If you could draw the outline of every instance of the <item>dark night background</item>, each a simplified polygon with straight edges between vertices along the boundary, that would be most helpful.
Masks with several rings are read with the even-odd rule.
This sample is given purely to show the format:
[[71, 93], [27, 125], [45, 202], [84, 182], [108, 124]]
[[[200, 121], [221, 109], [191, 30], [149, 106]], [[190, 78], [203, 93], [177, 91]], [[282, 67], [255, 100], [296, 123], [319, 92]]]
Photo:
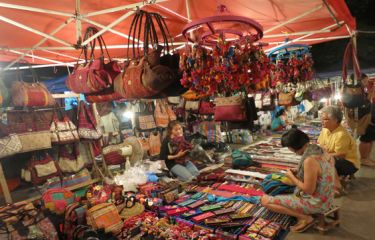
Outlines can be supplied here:
[[[371, 68], [375, 68], [375, 4], [375, 0], [345, 0], [352, 14], [357, 19], [357, 29], [364, 31], [373, 31], [374, 33], [370, 34], [366, 33], [358, 33], [357, 40], [357, 51], [360, 63], [361, 69]], [[317, 72], [318, 73], [341, 70], [343, 53], [348, 40], [347, 38], [342, 40], [339, 40], [313, 45], [312, 49], [312, 53], [314, 61], [314, 66]]]
[[[357, 29], [364, 31], [373, 31], [374, 33], [370, 34], [366, 33], [358, 33], [357, 40], [357, 47], [360, 64], [362, 69], [366, 69], [371, 68], [375, 69], [375, 0], [345, 0], [352, 14], [357, 19]], [[341, 71], [342, 63], [342, 59], [345, 47], [349, 39], [342, 39], [344, 40], [339, 40], [313, 45], [312, 49], [312, 53], [315, 64], [314, 65], [318, 78], [320, 74], [328, 72], [336, 72]], [[46, 69], [46, 68], [36, 70], [41, 79], [41, 80], [55, 78], [61, 76], [66, 75], [67, 71], [66, 67], [59, 67], [55, 68]]]

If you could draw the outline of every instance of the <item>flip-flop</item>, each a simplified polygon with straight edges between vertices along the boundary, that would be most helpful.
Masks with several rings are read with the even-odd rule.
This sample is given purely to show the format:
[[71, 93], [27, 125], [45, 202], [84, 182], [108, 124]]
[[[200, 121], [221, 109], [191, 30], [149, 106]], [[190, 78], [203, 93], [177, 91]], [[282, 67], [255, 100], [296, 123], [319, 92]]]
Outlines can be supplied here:
[[[290, 231], [293, 232], [297, 233], [301, 233], [307, 230], [315, 224], [315, 220], [313, 219], [312, 221], [308, 223], [304, 220], [301, 220], [302, 227], [298, 229], [290, 228]], [[299, 225], [298, 222], [297, 224]]]

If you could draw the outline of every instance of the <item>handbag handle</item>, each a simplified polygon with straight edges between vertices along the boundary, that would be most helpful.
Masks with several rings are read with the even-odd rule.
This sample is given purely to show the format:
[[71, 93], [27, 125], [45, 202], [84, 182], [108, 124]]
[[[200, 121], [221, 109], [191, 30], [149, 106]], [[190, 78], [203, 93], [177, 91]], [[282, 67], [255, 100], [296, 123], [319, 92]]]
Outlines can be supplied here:
[[350, 57], [351, 59], [353, 64], [354, 76], [354, 80], [358, 80], [360, 78], [361, 74], [361, 72], [359, 62], [356, 53], [356, 51], [352, 38], [348, 44], [347, 45], [344, 54], [342, 72], [342, 78], [344, 83], [346, 83], [347, 79], [347, 73], [350, 61]]

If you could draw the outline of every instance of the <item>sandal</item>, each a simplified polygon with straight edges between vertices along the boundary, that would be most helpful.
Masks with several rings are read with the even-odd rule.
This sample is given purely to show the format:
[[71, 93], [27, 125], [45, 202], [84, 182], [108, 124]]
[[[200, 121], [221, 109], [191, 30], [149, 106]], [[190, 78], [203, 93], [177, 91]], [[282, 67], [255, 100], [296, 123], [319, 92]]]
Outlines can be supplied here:
[[305, 221], [307, 220], [302, 220], [298, 223], [295, 225], [291, 227], [290, 226], [290, 231], [293, 232], [297, 233], [301, 233], [307, 230], [314, 225], [315, 225], [315, 220], [313, 219], [309, 222]]
[[347, 193], [344, 188], [338, 188], [340, 189], [335, 189], [334, 192], [334, 198], [339, 198], [347, 194]]

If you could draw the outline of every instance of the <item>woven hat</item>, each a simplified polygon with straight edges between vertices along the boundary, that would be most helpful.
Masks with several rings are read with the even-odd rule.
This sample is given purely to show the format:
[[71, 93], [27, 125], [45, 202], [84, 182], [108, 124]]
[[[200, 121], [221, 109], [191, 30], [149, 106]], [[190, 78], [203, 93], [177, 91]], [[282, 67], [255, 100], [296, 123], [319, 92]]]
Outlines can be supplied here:
[[122, 219], [126, 219], [131, 217], [139, 215], [144, 212], [145, 209], [143, 205], [137, 202], [136, 202], [134, 206], [130, 208], [123, 208], [123, 209], [120, 213], [120, 215]]

